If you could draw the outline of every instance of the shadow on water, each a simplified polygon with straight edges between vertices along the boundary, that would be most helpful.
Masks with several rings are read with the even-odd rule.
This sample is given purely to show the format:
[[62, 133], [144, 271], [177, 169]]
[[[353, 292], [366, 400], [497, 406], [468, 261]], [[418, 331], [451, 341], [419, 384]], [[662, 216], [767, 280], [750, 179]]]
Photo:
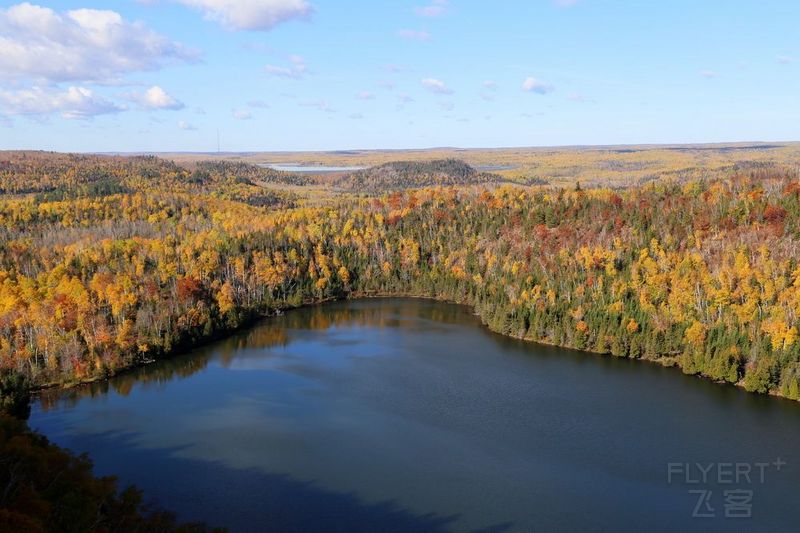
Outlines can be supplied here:
[[[395, 308], [393, 313], [387, 313], [385, 308], [378, 305], [384, 299], [367, 299], [313, 306], [292, 310], [280, 316], [268, 318], [249, 329], [236, 333], [225, 339], [215, 342], [212, 351], [205, 346], [121, 373], [111, 379], [83, 384], [67, 389], [52, 388], [39, 391], [37, 400], [44, 411], [59, 407], [74, 407], [81, 398], [91, 398], [105, 395], [112, 391], [123, 396], [129, 396], [135, 387], [145, 388], [163, 385], [176, 380], [187, 378], [206, 369], [212, 358], [218, 357], [222, 365], [227, 366], [244, 351], [262, 351], [276, 347], [287, 346], [290, 341], [288, 331], [293, 330], [322, 331], [341, 326], [368, 328], [402, 327], [404, 321], [424, 319], [434, 324], [461, 324], [466, 318], [473, 320], [480, 327], [480, 321], [470, 312], [468, 307], [450, 304], [446, 305], [423, 299], [401, 299], [403, 305]], [[504, 340], [516, 341], [500, 335], [496, 335]]]
[[[458, 515], [415, 514], [392, 501], [365, 503], [352, 493], [338, 493], [324, 490], [312, 481], [302, 481], [281, 473], [267, 473], [254, 468], [234, 469], [217, 462], [200, 461], [180, 457], [182, 448], [148, 450], [130, 444], [134, 435], [106, 434], [85, 434], [73, 441], [72, 446], [78, 449], [91, 448], [91, 441], [99, 439], [116, 454], [126, 458], [125, 464], [104, 465], [103, 454], [99, 454], [97, 469], [100, 475], [115, 474], [145, 490], [145, 494], [155, 494], [160, 480], [170, 479], [171, 493], [162, 499], [150, 498], [153, 502], [176, 511], [180, 518], [204, 521], [210, 525], [223, 525], [233, 531], [248, 531], [407, 532], [445, 532], [458, 519]], [[508, 531], [512, 524], [500, 524], [484, 529], [494, 532]], [[248, 498], [231, 497], [227, 490], [236, 486], [236, 494], [249, 494]], [[158, 479], [151, 478], [144, 472], [158, 472]], [[185, 508], [192, 508], [191, 513], [181, 512]], [[200, 493], [204, 499], [198, 502]]]
[[[134, 483], [182, 518], [229, 526], [232, 531], [457, 531], [566, 530], [727, 530], [740, 524], [718, 520], [700, 523], [691, 518], [693, 485], [667, 482], [666, 468], [671, 462], [744, 463], [782, 458], [790, 464], [781, 472], [771, 472], [768, 483], [738, 487], [755, 490], [757, 520], [744, 524], [748, 530], [779, 531], [800, 519], [793, 494], [800, 481], [800, 406], [793, 402], [758, 396], [682, 374], [675, 368], [539, 345], [490, 333], [468, 307], [411, 299], [378, 299], [341, 302], [295, 310], [266, 320], [227, 339], [101, 382], [66, 391], [45, 391], [33, 409], [32, 424], [59, 444], [79, 452], [89, 451], [99, 474], [118, 474], [124, 483]], [[725, 483], [700, 487], [712, 489], [719, 509]]]

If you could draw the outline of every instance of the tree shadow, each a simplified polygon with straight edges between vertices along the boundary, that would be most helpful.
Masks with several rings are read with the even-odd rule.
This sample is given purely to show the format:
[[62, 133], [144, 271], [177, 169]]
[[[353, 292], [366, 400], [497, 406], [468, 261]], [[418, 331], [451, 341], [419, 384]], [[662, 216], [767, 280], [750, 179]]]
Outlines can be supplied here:
[[[269, 473], [253, 468], [233, 468], [222, 463], [190, 459], [181, 456], [182, 447], [146, 449], [135, 446], [131, 434], [95, 433], [71, 436], [66, 445], [78, 454], [88, 449], [97, 475], [117, 475], [121, 487], [133, 484], [143, 491], [145, 500], [175, 513], [180, 521], [201, 521], [213, 527], [227, 527], [231, 532], [252, 531], [307, 532], [312, 531], [339, 532], [442, 532], [458, 529], [459, 514], [443, 516], [436, 513], [416, 513], [392, 500], [373, 503], [365, 502], [354, 493], [342, 493], [323, 489], [314, 482], [295, 479], [284, 473]], [[513, 524], [503, 523], [478, 530], [484, 533], [510, 531]]]

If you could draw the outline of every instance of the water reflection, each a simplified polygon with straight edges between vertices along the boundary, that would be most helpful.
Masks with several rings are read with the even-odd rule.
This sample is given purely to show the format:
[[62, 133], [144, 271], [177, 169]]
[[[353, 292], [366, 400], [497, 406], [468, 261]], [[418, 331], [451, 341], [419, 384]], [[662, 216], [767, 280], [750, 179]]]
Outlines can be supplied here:
[[753, 461], [781, 457], [790, 465], [781, 475], [758, 489], [757, 516], [747, 529], [787, 530], [799, 517], [793, 494], [800, 479], [800, 412], [797, 405], [710, 384], [665, 368], [528, 344], [488, 333], [467, 308], [419, 300], [364, 300], [303, 309], [270, 319], [251, 330], [174, 359], [59, 395], [51, 390], [34, 406], [30, 423], [58, 443], [79, 452], [89, 452], [101, 474], [113, 473], [139, 486], [185, 518], [232, 526], [233, 531], [266, 530], [389, 531], [580, 529], [725, 530], [732, 525], [724, 520], [692, 521], [692, 500], [685, 487], [666, 483], [666, 464], [676, 461]]
[[222, 365], [229, 367], [237, 357], [254, 356], [261, 358], [269, 357], [268, 349], [289, 344], [289, 330], [328, 330], [345, 324], [349, 327], [370, 328], [400, 327], [406, 322], [423, 319], [435, 324], [458, 324], [468, 312], [465, 307], [452, 305], [442, 306], [431, 306], [426, 302], [409, 300], [407, 304], [388, 314], [385, 308], [372, 306], [314, 306], [292, 311], [281, 316], [266, 320], [252, 328], [215, 343], [213, 351], [205, 347], [149, 365], [131, 369], [109, 380], [89, 383], [68, 389], [47, 389], [40, 392], [38, 398], [40, 407], [46, 411], [59, 407], [73, 407], [82, 397], [94, 397], [107, 394], [111, 390], [122, 396], [128, 396], [136, 386], [162, 385], [174, 380], [186, 378], [205, 369], [213, 355]]
[[48, 411], [53, 409], [74, 407], [83, 398], [92, 398], [107, 395], [111, 390], [121, 396], [128, 396], [133, 390], [135, 386], [146, 387], [153, 385], [164, 385], [176, 379], [186, 378], [206, 368], [213, 353], [202, 350], [198, 350], [192, 353], [164, 360], [154, 364], [132, 369], [117, 376], [110, 380], [89, 383], [68, 389], [46, 389], [38, 393], [37, 401], [41, 409]]

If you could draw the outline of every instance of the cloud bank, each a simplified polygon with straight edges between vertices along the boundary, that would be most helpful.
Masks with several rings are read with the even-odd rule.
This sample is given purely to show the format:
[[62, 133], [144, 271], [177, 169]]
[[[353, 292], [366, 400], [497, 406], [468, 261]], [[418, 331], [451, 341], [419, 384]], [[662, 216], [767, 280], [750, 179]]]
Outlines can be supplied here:
[[0, 103], [9, 115], [42, 116], [58, 113], [66, 119], [90, 119], [98, 115], [111, 114], [124, 111], [124, 107], [93, 93], [90, 89], [72, 86], [65, 90], [35, 86], [29, 89], [14, 91], [0, 91]]
[[21, 3], [0, 11], [0, 80], [32, 80], [37, 83], [82, 82], [112, 82], [130, 72], [155, 70], [170, 62], [194, 60], [197, 54], [136, 22], [127, 22], [117, 12], [106, 10], [80, 9], [59, 13], [51, 9], [27, 3]]
[[179, 3], [195, 9], [201, 11], [207, 19], [217, 22], [227, 29], [231, 30], [268, 31], [280, 24], [295, 19], [308, 19], [313, 12], [312, 6], [304, 0], [174, 0]]

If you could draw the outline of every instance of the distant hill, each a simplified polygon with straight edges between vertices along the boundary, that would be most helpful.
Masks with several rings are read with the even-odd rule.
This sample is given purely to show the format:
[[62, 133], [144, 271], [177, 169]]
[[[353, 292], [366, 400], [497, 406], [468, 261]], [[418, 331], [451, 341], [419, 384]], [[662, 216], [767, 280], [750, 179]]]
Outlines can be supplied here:
[[313, 183], [312, 179], [301, 175], [262, 168], [247, 163], [226, 161], [203, 161], [182, 166], [170, 161], [151, 156], [112, 156], [92, 154], [67, 154], [33, 151], [0, 151], [0, 195], [13, 194], [34, 194], [36, 202], [52, 202], [144, 192], [156, 189], [161, 191], [203, 193], [227, 200], [236, 201], [259, 207], [294, 206], [294, 194], [286, 190], [267, 190], [262, 184], [307, 185]]
[[39, 151], [0, 151], [0, 194], [13, 194], [36, 193], [63, 190], [109, 191], [120, 188], [119, 192], [123, 192], [119, 182], [124, 177], [136, 176], [144, 178], [150, 176], [160, 176], [179, 169], [174, 163], [151, 156], [121, 157], [102, 156], [90, 154], [67, 154]]
[[505, 181], [502, 177], [496, 174], [480, 172], [465, 162], [457, 159], [441, 159], [428, 161], [400, 161], [387, 163], [350, 173], [334, 180], [333, 185], [338, 188], [373, 193], [404, 189], [417, 188], [442, 185], [443, 186], [479, 184], [491, 183]]
[[252, 184], [259, 182], [303, 186], [315, 183], [311, 177], [296, 173], [286, 172], [263, 167], [243, 162], [218, 160], [202, 161], [196, 164], [192, 177], [204, 183], [216, 180], [231, 181]]

